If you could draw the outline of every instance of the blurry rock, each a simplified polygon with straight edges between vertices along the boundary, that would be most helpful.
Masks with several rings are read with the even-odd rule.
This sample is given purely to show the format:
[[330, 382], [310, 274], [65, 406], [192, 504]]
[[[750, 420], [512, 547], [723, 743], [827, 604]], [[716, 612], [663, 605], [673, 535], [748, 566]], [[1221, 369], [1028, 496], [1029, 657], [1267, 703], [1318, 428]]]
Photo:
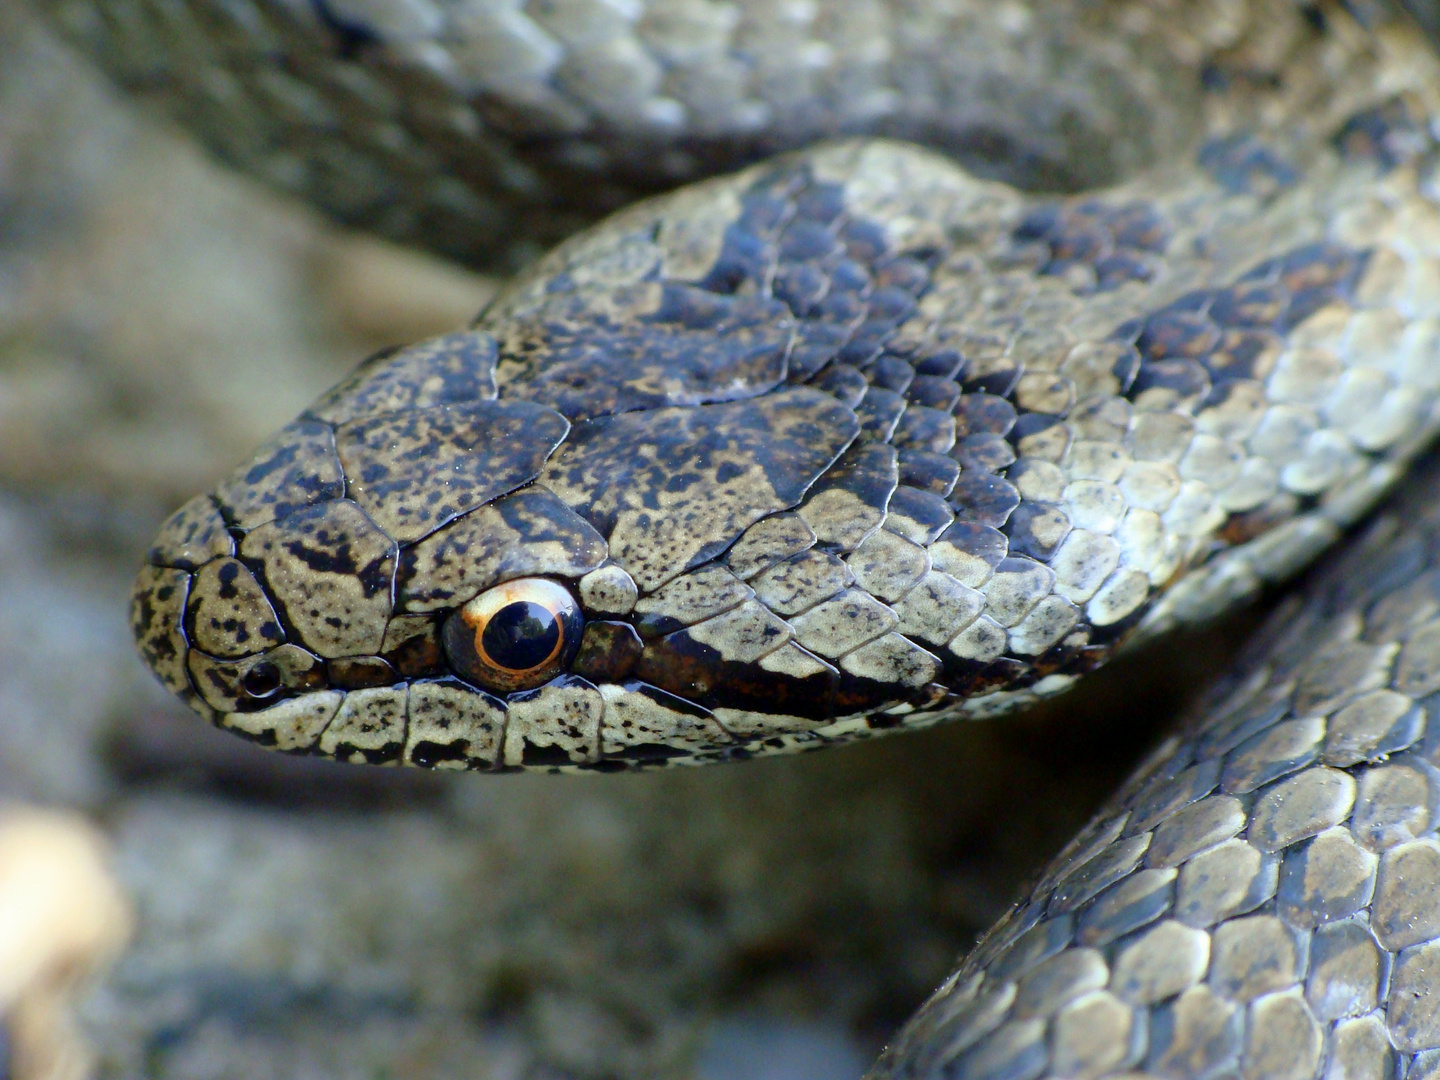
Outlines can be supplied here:
[[416, 340], [468, 325], [492, 297], [498, 283], [428, 254], [357, 234], [346, 234], [341, 242], [324, 245], [316, 262], [316, 294], [333, 320], [344, 332], [382, 345]]
[[77, 814], [13, 807], [0, 808], [0, 1015], [6, 1018], [10, 1044], [10, 1074], [14, 1080], [78, 1080], [90, 1074], [91, 1057], [71, 1016], [71, 999], [78, 987], [115, 958], [132, 930], [129, 908], [107, 866], [108, 851], [98, 832]]
[[696, 1080], [833, 1080], [860, 1076], [870, 1061], [844, 1030], [817, 1024], [780, 1024], [761, 1016], [728, 1018], [711, 1029], [696, 1063]]
[[0, 668], [0, 797], [94, 808], [112, 791], [105, 762], [99, 752], [110, 726], [116, 700], [135, 706], [162, 698], [138, 669], [125, 625], [125, 574], [117, 571], [114, 556], [98, 557], [64, 541], [53, 503], [27, 501], [0, 492]]

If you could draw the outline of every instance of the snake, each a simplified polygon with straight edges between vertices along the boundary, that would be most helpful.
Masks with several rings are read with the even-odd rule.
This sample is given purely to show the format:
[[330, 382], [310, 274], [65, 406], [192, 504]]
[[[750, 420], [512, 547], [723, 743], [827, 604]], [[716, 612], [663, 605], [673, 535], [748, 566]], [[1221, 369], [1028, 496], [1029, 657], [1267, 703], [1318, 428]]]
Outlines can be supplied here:
[[131, 88], [163, 100], [223, 158], [310, 198], [341, 220], [517, 276], [468, 329], [372, 356], [226, 478], [165, 521], [135, 582], [131, 621], [141, 656], [161, 682], [210, 722], [268, 748], [365, 764], [482, 771], [620, 771], [738, 761], [1009, 713], [1058, 694], [1121, 649], [1214, 617], [1290, 579], [1341, 538], [1360, 534], [1284, 601], [1244, 655], [897, 1032], [868, 1078], [1440, 1078], [1440, 464], [1423, 456], [1440, 423], [1440, 61], [1418, 22], [1379, 3], [887, 0], [529, 0], [223, 0], [102, 4], [53, 1], [51, 14]]

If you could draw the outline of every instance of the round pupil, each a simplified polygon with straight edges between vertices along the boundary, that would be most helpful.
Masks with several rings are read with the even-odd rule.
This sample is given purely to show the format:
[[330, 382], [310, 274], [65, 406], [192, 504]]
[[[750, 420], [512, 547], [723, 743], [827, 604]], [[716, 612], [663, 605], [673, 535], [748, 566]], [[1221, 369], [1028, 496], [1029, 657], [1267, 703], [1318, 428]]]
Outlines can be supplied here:
[[506, 606], [492, 616], [482, 634], [481, 641], [484, 651], [495, 664], [516, 671], [528, 670], [545, 661], [553, 652], [559, 640], [561, 629], [553, 614], [546, 608], [528, 601], [517, 601]]

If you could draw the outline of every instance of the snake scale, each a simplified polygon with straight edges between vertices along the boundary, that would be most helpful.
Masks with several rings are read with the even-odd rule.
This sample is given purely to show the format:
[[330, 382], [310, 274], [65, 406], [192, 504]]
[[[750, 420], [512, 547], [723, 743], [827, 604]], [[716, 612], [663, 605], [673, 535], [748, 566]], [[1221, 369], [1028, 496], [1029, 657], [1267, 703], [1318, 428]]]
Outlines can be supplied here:
[[[637, 203], [530, 264], [469, 330], [372, 357], [218, 486], [166, 522], [136, 583], [132, 622], [143, 657], [165, 685], [218, 725], [277, 749], [361, 762], [493, 771], [650, 768], [807, 750], [960, 717], [992, 717], [1061, 691], [1124, 643], [1212, 615], [1295, 573], [1384, 497], [1440, 425], [1440, 62], [1417, 28], [1381, 5], [1245, 0], [1037, 3], [640, 0], [216, 0], [92, 5], [54, 0], [55, 17], [132, 86], [165, 98], [225, 157], [314, 198], [337, 216], [480, 263], [519, 264], [542, 242], [642, 194], [749, 160], [758, 164]], [[870, 1077], [1440, 1078], [1440, 513], [1437, 465], [1421, 463], [1405, 490], [1349, 550], [1286, 605], [1224, 685], [1146, 763], [896, 1036]]]

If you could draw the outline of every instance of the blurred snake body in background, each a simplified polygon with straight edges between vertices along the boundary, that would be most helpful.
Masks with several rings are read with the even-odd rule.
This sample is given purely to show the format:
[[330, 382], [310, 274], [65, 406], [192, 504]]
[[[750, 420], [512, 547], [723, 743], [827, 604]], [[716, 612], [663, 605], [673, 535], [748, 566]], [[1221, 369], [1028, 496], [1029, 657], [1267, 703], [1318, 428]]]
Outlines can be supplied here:
[[[137, 581], [132, 620], [143, 657], [167, 686], [218, 725], [274, 748], [364, 763], [484, 770], [608, 770], [694, 764], [814, 748], [959, 717], [992, 717], [1062, 691], [1125, 642], [1214, 615], [1293, 575], [1361, 519], [1412, 465], [1440, 423], [1440, 60], [1417, 26], [1383, 6], [1264, 2], [978, 3], [390, 0], [49, 5], [129, 85], [165, 99], [219, 154], [355, 222], [481, 265], [526, 267], [469, 330], [372, 357], [218, 486], [166, 522]], [[872, 1077], [1440, 1077], [1440, 523], [1435, 467], [1424, 465], [1353, 550], [1288, 605], [1213, 701], [1161, 747], [896, 1037]], [[530, 262], [536, 247], [645, 193], [699, 181], [636, 204]]]

